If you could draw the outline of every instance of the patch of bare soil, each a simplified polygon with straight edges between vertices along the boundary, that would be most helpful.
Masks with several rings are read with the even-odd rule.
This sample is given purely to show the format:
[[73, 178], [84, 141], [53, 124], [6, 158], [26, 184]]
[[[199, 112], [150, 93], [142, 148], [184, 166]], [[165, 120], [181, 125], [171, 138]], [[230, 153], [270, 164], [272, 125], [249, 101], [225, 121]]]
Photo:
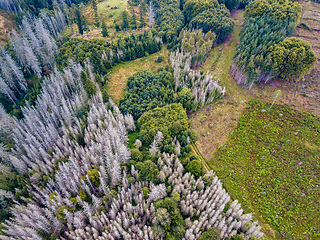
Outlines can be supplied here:
[[7, 42], [9, 38], [8, 36], [12, 29], [16, 27], [16, 24], [13, 18], [13, 17], [10, 16], [7, 11], [3, 10], [0, 10], [0, 43], [1, 45], [5, 45]]

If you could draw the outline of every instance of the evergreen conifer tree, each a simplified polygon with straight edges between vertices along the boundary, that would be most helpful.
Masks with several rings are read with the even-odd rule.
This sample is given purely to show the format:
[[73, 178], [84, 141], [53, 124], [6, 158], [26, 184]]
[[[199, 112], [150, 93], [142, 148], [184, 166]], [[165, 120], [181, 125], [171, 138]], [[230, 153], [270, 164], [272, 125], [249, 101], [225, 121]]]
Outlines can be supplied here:
[[90, 57], [90, 61], [93, 66], [94, 70], [94, 72], [101, 73], [103, 72], [103, 67], [101, 63], [102, 63], [102, 57], [97, 51], [94, 47], [92, 50], [92, 52]]
[[123, 11], [122, 14], [122, 29], [127, 29], [129, 24], [128, 23], [128, 15], [126, 11]]
[[109, 33], [108, 32], [107, 27], [104, 21], [102, 21], [102, 26], [101, 27], [102, 31], [101, 32], [103, 37], [109, 37]]
[[79, 34], [81, 34], [82, 35], [84, 30], [83, 27], [83, 22], [80, 10], [77, 8], [75, 12], [75, 16], [77, 25], [79, 30]]
[[140, 24], [141, 22], [140, 27], [144, 27], [145, 24], [144, 17], [146, 10], [146, 4], [144, 0], [141, 0], [140, 3]]

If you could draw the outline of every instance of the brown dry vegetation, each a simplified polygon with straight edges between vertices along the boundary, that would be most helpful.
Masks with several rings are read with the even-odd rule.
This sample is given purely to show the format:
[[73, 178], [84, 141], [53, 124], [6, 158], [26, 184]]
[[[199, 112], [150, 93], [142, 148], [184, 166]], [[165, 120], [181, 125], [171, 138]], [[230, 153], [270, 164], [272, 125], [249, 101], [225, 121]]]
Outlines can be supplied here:
[[316, 103], [311, 103], [313, 102], [309, 100], [307, 104], [311, 104], [310, 108], [311, 107], [319, 108], [313, 112], [320, 115], [320, 110], [319, 106], [320, 98], [320, 3], [310, 2], [301, 2], [302, 7], [303, 11], [302, 13], [301, 24], [297, 28], [297, 32], [293, 35], [311, 43], [313, 49], [318, 59], [312, 72], [306, 77], [306, 81], [302, 83], [298, 84], [298, 93], [306, 97], [316, 101]]
[[0, 43], [1, 45], [5, 45], [7, 43], [8, 39], [8, 35], [14, 27], [15, 28], [16, 28], [16, 24], [14, 19], [13, 18], [7, 11], [1, 10], [0, 11]]
[[217, 148], [225, 143], [228, 139], [230, 134], [236, 126], [239, 118], [246, 105], [249, 98], [245, 90], [238, 86], [229, 73], [229, 69], [231, 65], [234, 51], [238, 40], [238, 36], [241, 29], [243, 11], [238, 11], [237, 14], [233, 14], [235, 19], [239, 18], [236, 22], [235, 30], [230, 38], [224, 43], [218, 46], [213, 49], [203, 67], [204, 72], [208, 71], [217, 79], [218, 79], [221, 85], [226, 87], [226, 96], [220, 101], [214, 104], [205, 107], [190, 115], [189, 117], [192, 129], [196, 129], [198, 133], [199, 139], [196, 144], [203, 157], [208, 160], [212, 158]]

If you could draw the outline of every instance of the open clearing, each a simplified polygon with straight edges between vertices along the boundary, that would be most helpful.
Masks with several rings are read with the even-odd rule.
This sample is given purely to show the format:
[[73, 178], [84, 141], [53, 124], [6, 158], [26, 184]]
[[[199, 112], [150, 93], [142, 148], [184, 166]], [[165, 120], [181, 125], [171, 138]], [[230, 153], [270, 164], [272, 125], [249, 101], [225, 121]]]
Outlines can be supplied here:
[[[129, 23], [131, 23], [132, 19], [131, 17], [132, 13], [131, 7], [127, 0], [106, 0], [97, 4], [97, 13], [99, 21], [103, 20], [106, 24], [108, 30], [109, 36], [105, 39], [108, 41], [116, 40], [121, 37], [126, 37], [133, 34], [143, 33], [143, 29], [139, 28], [140, 24], [140, 16], [139, 7], [133, 7], [134, 17], [135, 15], [137, 28], [136, 31], [132, 29], [116, 31], [115, 28], [115, 21], [121, 27], [122, 20], [121, 13], [127, 10]], [[96, 26], [96, 22], [94, 10], [92, 7], [92, 4], [88, 4], [82, 11], [87, 23], [88, 27], [88, 32], [84, 32], [83, 36], [78, 33], [78, 28], [76, 24], [72, 24], [73, 31], [70, 27], [64, 32], [64, 36], [69, 36], [87, 39], [98, 38], [104, 39], [101, 33], [101, 27]], [[145, 32], [150, 28], [145, 25]], [[147, 18], [145, 15], [145, 22], [147, 22]]]
[[[164, 67], [168, 62], [168, 51], [165, 46], [164, 46], [160, 52], [132, 61], [118, 64], [111, 69], [110, 75], [108, 75], [109, 80], [108, 87], [108, 94], [112, 97], [114, 102], [118, 103], [119, 99], [123, 96], [123, 91], [126, 86], [127, 78], [139, 70], [147, 70], [156, 71], [160, 67]], [[162, 56], [163, 61], [160, 63], [156, 63], [155, 60], [160, 56]]]
[[[121, 13], [122, 12], [126, 10], [127, 2], [127, 0], [107, 0], [102, 2], [101, 2], [97, 5], [98, 9], [98, 15], [103, 14], [103, 16], [109, 18], [109, 19], [112, 18], [114, 19], [119, 17]], [[120, 7], [117, 9], [112, 9], [115, 7]]]
[[320, 209], [319, 202], [320, 190], [319, 186], [320, 168], [319, 160], [320, 156], [320, 117], [313, 115], [296, 111], [281, 105], [275, 105], [269, 110], [271, 104], [254, 100], [244, 112], [240, 119], [236, 128], [225, 145], [221, 146], [212, 159], [208, 161], [210, 167], [214, 169], [231, 196], [241, 202], [245, 210], [255, 213], [266, 222], [278, 230], [276, 236], [272, 231], [270, 236], [288, 239], [317, 239], [320, 235]]

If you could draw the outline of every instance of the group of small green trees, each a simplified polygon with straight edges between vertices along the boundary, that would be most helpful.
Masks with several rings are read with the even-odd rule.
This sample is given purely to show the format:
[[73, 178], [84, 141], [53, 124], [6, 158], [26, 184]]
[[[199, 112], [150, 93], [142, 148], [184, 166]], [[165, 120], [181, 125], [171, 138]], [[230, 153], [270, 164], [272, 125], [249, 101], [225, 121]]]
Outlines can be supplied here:
[[191, 57], [191, 68], [194, 68], [200, 66], [206, 61], [208, 53], [209, 53], [213, 46], [216, 39], [216, 35], [212, 32], [210, 31], [205, 34], [200, 30], [196, 30], [190, 31], [183, 30], [180, 32], [179, 39], [181, 43], [177, 47], [177, 48], [181, 47], [182, 50], [187, 53], [190, 53]]
[[156, 108], [150, 111], [144, 113], [138, 120], [138, 127], [140, 130], [139, 134], [139, 138], [147, 147], [151, 144], [158, 131], [162, 132], [164, 137], [163, 143], [161, 146], [161, 150], [170, 154], [175, 151], [171, 147], [173, 139], [176, 135], [179, 145], [183, 147], [190, 143], [191, 140], [196, 141], [197, 139], [195, 132], [188, 129], [188, 125], [186, 112], [182, 105], [178, 103], [174, 103], [160, 108]]
[[[138, 177], [140, 181], [150, 181], [155, 184], [159, 184], [162, 178], [162, 174], [156, 164], [160, 153], [175, 154], [181, 160], [187, 171], [192, 173], [198, 178], [204, 175], [205, 171], [202, 163], [194, 155], [190, 156], [192, 150], [191, 143], [198, 140], [195, 130], [189, 130], [186, 111], [181, 104], [173, 103], [162, 107], [157, 107], [151, 110], [144, 112], [141, 117], [138, 118], [137, 125], [136, 136], [137, 138], [131, 150], [131, 158], [133, 159], [128, 162], [128, 167], [130, 170], [133, 165], [139, 172]], [[141, 72], [134, 77], [137, 78], [143, 74], [151, 76], [149, 72]], [[128, 114], [130, 113], [126, 112], [122, 109], [123, 113]]]
[[234, 23], [230, 16], [230, 12], [224, 4], [219, 4], [219, 2], [215, 0], [211, 1], [207, 0], [188, 0], [185, 4], [183, 10], [186, 22], [190, 28], [202, 29], [204, 33], [211, 31], [216, 34], [216, 40], [221, 43], [225, 38], [227, 36], [232, 32], [234, 27]]
[[[83, 11], [86, 6], [82, 4], [77, 5], [73, 4], [72, 4], [71, 8], [68, 11], [68, 20], [72, 22], [76, 23], [77, 27], [78, 27], [78, 31], [80, 35], [83, 35], [84, 31], [87, 31], [88, 34], [89, 26], [86, 19], [84, 15], [84, 11]], [[93, 24], [94, 27], [101, 27], [101, 33], [103, 37], [107, 37], [110, 35], [109, 34], [106, 23], [105, 24], [105, 19], [102, 18], [101, 21], [98, 17], [98, 11], [97, 0], [90, 0], [90, 3], [94, 12], [94, 16], [95, 20]], [[73, 29], [71, 25], [71, 29], [73, 32]], [[89, 35], [86, 36], [90, 37]]]
[[[176, 37], [184, 27], [191, 29], [202, 29], [205, 34], [210, 31], [215, 33], [217, 42], [221, 42], [233, 31], [234, 23], [230, 16], [230, 11], [231, 11], [240, 7], [244, 8], [249, 2], [248, 0], [240, 1], [234, 1], [230, 0], [226, 1], [208, 0], [154, 0], [150, 2], [150, 9], [155, 8], [156, 16], [156, 23], [160, 30], [159, 35], [165, 43], [168, 43], [168, 49], [174, 47], [177, 43]], [[127, 23], [127, 16], [123, 15], [123, 23]]]
[[240, 34], [240, 43], [237, 48], [235, 56], [235, 62], [236, 66], [233, 67], [234, 76], [239, 84], [248, 84], [252, 85], [255, 82], [267, 82], [273, 78], [277, 78], [287, 80], [295, 79], [296, 80], [304, 79], [304, 75], [308, 73], [317, 59], [311, 47], [310, 43], [304, 41], [300, 39], [289, 37], [293, 32], [296, 25], [299, 21], [301, 13], [301, 7], [298, 3], [289, 1], [277, 1], [259, 0], [250, 3], [247, 7], [245, 13], [246, 23], [244, 28]]
[[175, 42], [176, 44], [176, 37], [184, 26], [185, 22], [184, 17], [181, 10], [180, 11], [181, 1], [179, 0], [154, 0], [152, 2], [155, 8], [155, 11], [157, 16], [156, 23], [159, 25], [160, 29], [159, 35], [163, 38], [164, 43], [169, 43], [168, 48], [170, 48]]
[[304, 79], [304, 75], [309, 73], [317, 58], [313, 51], [310, 43], [297, 38], [291, 37], [292, 38], [287, 38], [283, 41], [275, 45], [270, 48], [272, 62], [273, 61], [277, 67], [276, 70], [277, 70], [276, 74], [279, 79], [298, 79], [296, 80]]
[[82, 35], [87, 28], [86, 21], [83, 15], [82, 16], [82, 12], [80, 8], [76, 6], [73, 6], [75, 15], [74, 20], [78, 27], [78, 33]]
[[129, 77], [127, 81], [127, 87], [125, 91], [124, 97], [120, 99], [119, 106], [120, 110], [125, 114], [132, 114], [136, 121], [144, 112], [153, 109], [157, 107], [161, 107], [174, 102], [173, 79], [172, 73], [164, 70], [156, 74], [154, 74], [147, 70], [143, 71], [140, 71]]
[[159, 222], [158, 226], [154, 227], [157, 232], [161, 232], [161, 229], [165, 233], [163, 237], [166, 237], [166, 239], [183, 239], [186, 231], [186, 228], [184, 220], [182, 216], [178, 205], [180, 198], [179, 194], [175, 193], [177, 194], [173, 194], [173, 197], [168, 197], [159, 200], [154, 203], [154, 205], [157, 211], [156, 212], [157, 221]]

